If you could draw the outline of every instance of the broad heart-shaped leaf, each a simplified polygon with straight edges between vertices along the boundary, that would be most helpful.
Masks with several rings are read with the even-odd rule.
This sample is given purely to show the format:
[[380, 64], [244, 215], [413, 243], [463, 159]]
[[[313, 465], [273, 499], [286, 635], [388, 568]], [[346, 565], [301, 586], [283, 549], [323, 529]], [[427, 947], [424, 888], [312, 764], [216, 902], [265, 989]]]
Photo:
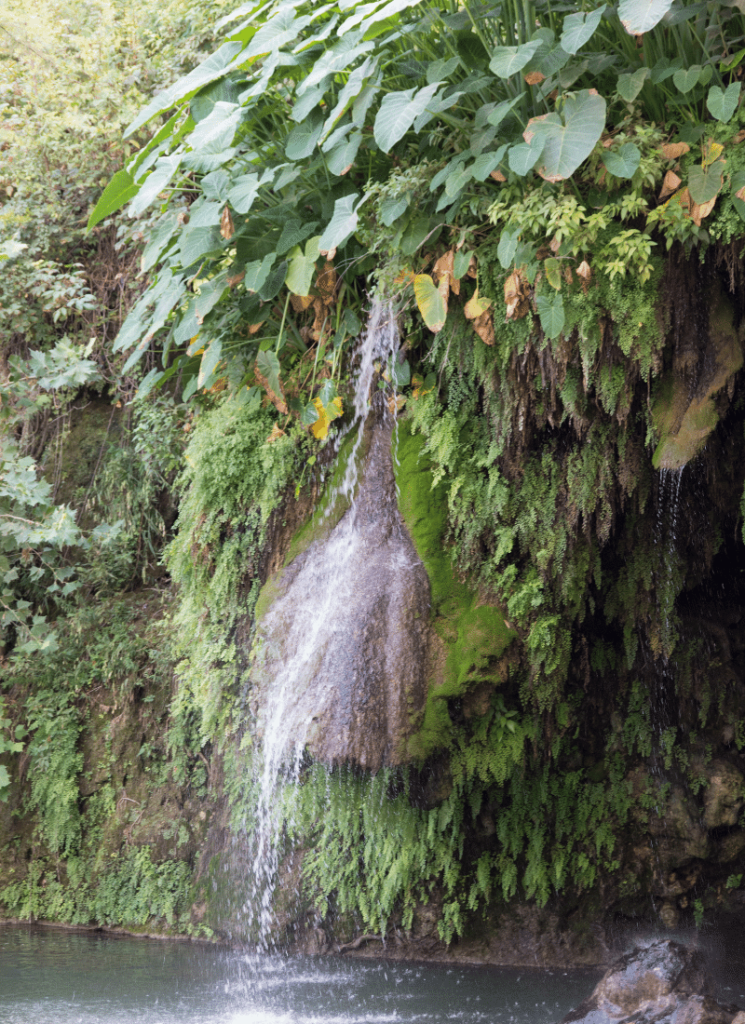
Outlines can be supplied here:
[[259, 351], [257, 357], [256, 364], [260, 374], [265, 378], [271, 390], [278, 396], [282, 396], [282, 391], [279, 377], [280, 373], [280, 364], [279, 359], [275, 352], [269, 351]]
[[707, 107], [712, 116], [723, 123], [727, 123], [731, 118], [737, 107], [740, 95], [741, 82], [734, 82], [727, 87], [726, 91], [717, 86], [711, 87], [707, 98]]
[[453, 278], [460, 279], [466, 273], [469, 268], [473, 254], [471, 251], [462, 250], [454, 254]]
[[119, 170], [108, 184], [90, 215], [87, 225], [86, 230], [89, 231], [105, 218], [123, 206], [139, 192], [141, 185], [135, 183], [131, 174], [125, 170]]
[[447, 306], [442, 294], [435, 284], [431, 276], [426, 274], [415, 275], [414, 282], [414, 292], [418, 308], [428, 328], [436, 334], [444, 327], [447, 314]]
[[686, 94], [692, 90], [698, 82], [703, 68], [699, 65], [694, 65], [687, 69], [679, 69], [673, 75], [673, 81], [676, 87], [681, 93]]
[[618, 11], [619, 17], [626, 31], [632, 35], [639, 35], [647, 32], [654, 28], [671, 8], [674, 0], [621, 0]]
[[535, 299], [542, 327], [547, 338], [552, 340], [558, 337], [563, 329], [565, 322], [565, 316], [563, 298], [559, 292], [551, 295], [540, 295]]
[[705, 168], [695, 164], [690, 170], [687, 184], [691, 197], [695, 203], [701, 205], [716, 197], [720, 191], [723, 183], [722, 176], [724, 165], [723, 161], [719, 161]]
[[593, 150], [605, 127], [606, 109], [605, 99], [593, 90], [583, 90], [566, 98], [563, 111], [563, 120], [556, 114], [543, 115], [529, 120], [524, 136], [529, 144], [534, 134], [543, 139], [543, 152], [538, 172], [545, 180], [556, 181], [568, 179]]
[[560, 45], [565, 52], [574, 55], [591, 38], [598, 26], [605, 10], [605, 4], [588, 14], [581, 12], [569, 15], [564, 19]]
[[626, 102], [631, 103], [639, 94], [646, 80], [650, 75], [650, 70], [645, 67], [639, 69], [632, 74], [621, 74], [618, 79], [617, 86], [618, 93]]
[[405, 134], [419, 115], [423, 113], [441, 83], [436, 82], [419, 90], [415, 88], [399, 92], [388, 93], [383, 99], [377, 114], [374, 126], [374, 138], [383, 153], [387, 153]]
[[507, 79], [524, 68], [529, 62], [541, 45], [541, 39], [530, 41], [519, 46], [497, 47], [493, 52], [489, 67], [494, 74], [501, 78]]
[[285, 152], [288, 159], [294, 161], [305, 159], [313, 153], [322, 133], [324, 120], [322, 112], [318, 109], [313, 111], [305, 121], [295, 127], [288, 137], [285, 148]]
[[154, 116], [159, 113], [173, 107], [176, 102], [189, 97], [210, 82], [222, 76], [233, 66], [240, 62], [239, 54], [242, 58], [243, 42], [232, 41], [223, 44], [216, 52], [212, 54], [188, 75], [180, 79], [169, 88], [157, 94], [128, 127], [125, 133], [125, 137], [130, 135]]
[[303, 296], [309, 295], [316, 267], [316, 262], [319, 257], [319, 246], [320, 236], [316, 236], [307, 240], [304, 253], [299, 246], [290, 252], [290, 262], [285, 282], [290, 292], [296, 295]]
[[602, 155], [602, 159], [605, 166], [612, 175], [619, 178], [632, 178], [640, 164], [641, 154], [637, 147], [631, 143], [626, 143], [618, 150], [605, 150]]
[[167, 157], [161, 157], [131, 202], [130, 211], [132, 215], [136, 215], [144, 211], [156, 198], [169, 182], [180, 166], [182, 154], [177, 152]]
[[356, 229], [358, 222], [358, 213], [354, 210], [359, 198], [358, 193], [353, 193], [335, 201], [333, 217], [322, 234], [319, 244], [319, 251], [328, 252], [340, 248]]

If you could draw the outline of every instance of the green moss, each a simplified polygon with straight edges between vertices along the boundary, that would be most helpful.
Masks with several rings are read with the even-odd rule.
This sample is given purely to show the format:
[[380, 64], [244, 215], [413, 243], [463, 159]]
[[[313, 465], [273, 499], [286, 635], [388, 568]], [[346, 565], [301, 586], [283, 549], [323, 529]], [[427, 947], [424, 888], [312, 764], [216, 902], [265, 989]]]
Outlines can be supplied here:
[[409, 742], [408, 754], [415, 760], [423, 760], [439, 749], [450, 747], [453, 741], [452, 724], [446, 700], [460, 697], [479, 683], [500, 684], [497, 662], [514, 636], [505, 623], [504, 615], [497, 607], [484, 603], [476, 592], [457, 579], [448, 549], [444, 545], [447, 516], [446, 486], [441, 482], [434, 485], [430, 458], [424, 450], [424, 437], [412, 433], [410, 422], [404, 421], [399, 425], [394, 442], [394, 461], [400, 510], [430, 579], [432, 598], [431, 610], [433, 626], [444, 647], [444, 663], [437, 666], [430, 681], [430, 688], [421, 727]]

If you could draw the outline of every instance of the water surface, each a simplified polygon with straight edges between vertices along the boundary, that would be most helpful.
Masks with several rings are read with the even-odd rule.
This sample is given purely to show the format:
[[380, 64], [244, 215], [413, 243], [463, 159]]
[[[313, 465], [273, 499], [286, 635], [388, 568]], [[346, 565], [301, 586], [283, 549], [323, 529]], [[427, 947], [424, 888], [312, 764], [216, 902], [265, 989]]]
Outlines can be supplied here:
[[591, 992], [600, 972], [468, 968], [346, 959], [342, 957], [306, 958], [255, 957], [205, 946], [16, 926], [0, 928], [0, 1021], [7, 1024], [224, 1024], [468, 1024], [547, 1024], [558, 1020]]

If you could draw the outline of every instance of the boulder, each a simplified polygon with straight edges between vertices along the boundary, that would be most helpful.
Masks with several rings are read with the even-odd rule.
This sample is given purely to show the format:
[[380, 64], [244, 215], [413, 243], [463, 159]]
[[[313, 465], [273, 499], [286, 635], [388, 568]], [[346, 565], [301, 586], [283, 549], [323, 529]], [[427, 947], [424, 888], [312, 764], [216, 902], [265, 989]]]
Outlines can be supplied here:
[[670, 940], [662, 940], [624, 955], [610, 967], [589, 998], [564, 1018], [561, 1024], [608, 1024], [612, 1022], [633, 1022], [637, 1024], [732, 1024], [740, 1012], [737, 1007], [722, 1005], [712, 998], [704, 967], [702, 952]]

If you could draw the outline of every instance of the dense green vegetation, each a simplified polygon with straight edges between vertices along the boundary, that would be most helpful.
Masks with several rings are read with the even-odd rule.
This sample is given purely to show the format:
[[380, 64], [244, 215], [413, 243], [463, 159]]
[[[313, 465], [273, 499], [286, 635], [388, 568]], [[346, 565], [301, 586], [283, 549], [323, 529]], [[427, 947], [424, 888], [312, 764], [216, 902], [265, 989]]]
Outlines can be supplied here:
[[[308, 847], [304, 869], [308, 896], [322, 911], [383, 932], [393, 918], [408, 930], [419, 901], [441, 896], [441, 935], [449, 941], [494, 899], [594, 890], [608, 876], [622, 901], [648, 885], [623, 857], [630, 830], [647, 828], [652, 784], [632, 776], [638, 763], [656, 757], [698, 793], [726, 722], [738, 752], [744, 744], [737, 683], [727, 677], [725, 654], [680, 629], [681, 607], [732, 553], [744, 474], [734, 458], [744, 412], [733, 381], [743, 359], [737, 339], [705, 415], [708, 430], [724, 419], [700, 461], [712, 480], [708, 529], [681, 517], [682, 544], [662, 537], [658, 510], [665, 494], [651, 457], [675, 420], [676, 374], [685, 361], [685, 319], [738, 338], [725, 290], [742, 297], [739, 264], [745, 232], [745, 117], [741, 101], [745, 18], [735, 4], [621, 0], [619, 7], [475, 2], [269, 3], [135, 6], [97, 0], [75, 15], [60, 1], [31, 16], [12, 4], [3, 48], [0, 141], [0, 305], [14, 326], [2, 349], [7, 386], [0, 454], [4, 690], [0, 691], [0, 752], [28, 757], [24, 813], [34, 817], [42, 852], [27, 877], [0, 890], [9, 913], [143, 925], [150, 915], [187, 928], [193, 860], [151, 860], [149, 843], [121, 844], [114, 873], [102, 881], [98, 832], [111, 808], [80, 802], [81, 737], [98, 659], [74, 646], [82, 608], [141, 586], [173, 581], [176, 606], [153, 642], [178, 683], [158, 725], [160, 778], [183, 781], [219, 749], [235, 828], [251, 823], [250, 651], [253, 611], [279, 520], [322, 486], [338, 425], [347, 415], [354, 349], [371, 289], [396, 304], [407, 360], [381, 369], [381, 385], [400, 412], [399, 503], [432, 582], [434, 627], [448, 647], [447, 682], [431, 696], [411, 748], [411, 768], [367, 777], [312, 766], [299, 793], [288, 793], [285, 842]], [[65, 489], [78, 407], [101, 396], [109, 405], [77, 487]], [[689, 728], [663, 718], [650, 698], [659, 677], [670, 678]], [[431, 807], [421, 796], [420, 774], [433, 769], [441, 783]], [[11, 786], [8, 756], [0, 767], [0, 791]]]

